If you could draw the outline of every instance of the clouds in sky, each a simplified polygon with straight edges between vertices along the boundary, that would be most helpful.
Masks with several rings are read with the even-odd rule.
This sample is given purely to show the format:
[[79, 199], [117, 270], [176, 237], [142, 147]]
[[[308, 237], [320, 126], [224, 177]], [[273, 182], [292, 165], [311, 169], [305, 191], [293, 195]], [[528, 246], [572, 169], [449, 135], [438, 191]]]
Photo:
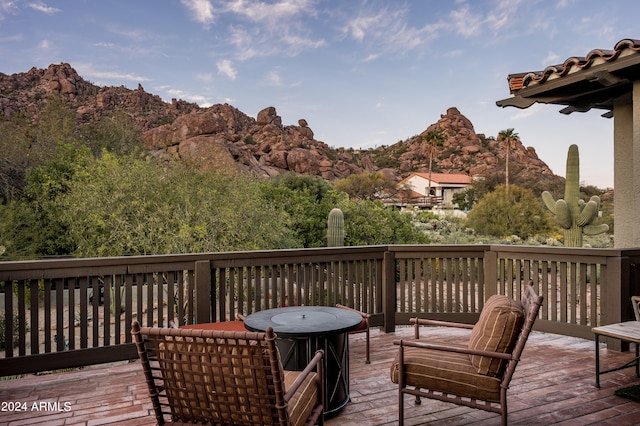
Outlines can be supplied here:
[[215, 18], [212, 4], [207, 0], [181, 0], [181, 2], [191, 13], [196, 21], [202, 23], [206, 28], [214, 22]]
[[41, 2], [37, 2], [33, 3], [29, 3], [29, 5], [28, 6], [34, 10], [44, 13], [48, 15], [52, 15], [58, 12], [60, 12], [60, 9], [48, 6], [45, 4]]
[[227, 60], [220, 60], [222, 61], [218, 61], [217, 65], [218, 73], [231, 79], [231, 80], [235, 80], [237, 78], [237, 74], [236, 70], [232, 67], [231, 61]]

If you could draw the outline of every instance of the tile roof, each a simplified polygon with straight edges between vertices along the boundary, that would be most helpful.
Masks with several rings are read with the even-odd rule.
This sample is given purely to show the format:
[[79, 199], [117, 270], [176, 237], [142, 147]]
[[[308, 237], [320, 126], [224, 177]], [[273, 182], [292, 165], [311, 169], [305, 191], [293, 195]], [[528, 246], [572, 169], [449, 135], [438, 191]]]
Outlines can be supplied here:
[[584, 57], [570, 57], [561, 64], [547, 67], [543, 70], [509, 75], [507, 79], [512, 97], [497, 101], [497, 106], [504, 107], [511, 106], [524, 109], [536, 103], [566, 105], [560, 112], [564, 114], [575, 112], [586, 112], [593, 108], [607, 110], [603, 117], [612, 118], [615, 100], [628, 95], [632, 92], [634, 81], [640, 80], [640, 40], [628, 38], [617, 42], [613, 50], [595, 49], [591, 51]]
[[[431, 181], [442, 184], [468, 184], [472, 183], [473, 179], [469, 176], [464, 174], [444, 173], [431, 173]], [[418, 176], [423, 178], [429, 181], [429, 172], [423, 172], [425, 173], [418, 172], [420, 173], [413, 173], [403, 181], [406, 181], [414, 176]]]
[[585, 70], [598, 63], [605, 62], [613, 62], [617, 60], [626, 49], [636, 51], [640, 51], [640, 40], [634, 39], [624, 39], [616, 43], [613, 50], [597, 49], [592, 50], [584, 57], [571, 57], [567, 59], [561, 64], [549, 66], [541, 71], [535, 71], [524, 73], [512, 74], [508, 76], [509, 89], [512, 94], [526, 87], [531, 83], [543, 83], [552, 77], [561, 77], [578, 70]]

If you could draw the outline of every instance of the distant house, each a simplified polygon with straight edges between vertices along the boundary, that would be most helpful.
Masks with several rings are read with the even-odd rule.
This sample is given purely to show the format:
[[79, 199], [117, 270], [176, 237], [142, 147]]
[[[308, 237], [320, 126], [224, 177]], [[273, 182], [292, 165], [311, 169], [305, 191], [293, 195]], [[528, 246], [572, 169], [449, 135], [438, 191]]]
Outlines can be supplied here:
[[[458, 192], [464, 191], [472, 182], [473, 178], [464, 174], [431, 173], [431, 183], [429, 186], [429, 173], [413, 173], [398, 184], [399, 194], [403, 194], [397, 198], [403, 198], [401, 204], [427, 208], [455, 208], [453, 201], [453, 195]], [[430, 186], [432, 193], [428, 194]]]

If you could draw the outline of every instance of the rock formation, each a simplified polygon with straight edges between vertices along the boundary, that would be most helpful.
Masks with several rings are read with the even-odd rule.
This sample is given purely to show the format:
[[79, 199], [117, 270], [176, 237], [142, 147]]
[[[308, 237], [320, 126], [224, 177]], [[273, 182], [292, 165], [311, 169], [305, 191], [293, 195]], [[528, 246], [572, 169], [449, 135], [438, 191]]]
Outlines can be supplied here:
[[[314, 139], [314, 133], [305, 118], [299, 119], [297, 125], [285, 125], [273, 106], [265, 108], [254, 118], [227, 104], [201, 108], [195, 104], [173, 99], [169, 104], [158, 96], [147, 93], [141, 85], [134, 90], [123, 87], [100, 87], [86, 81], [68, 64], [52, 64], [46, 69], [33, 68], [27, 72], [10, 75], [0, 74], [0, 116], [9, 117], [19, 111], [34, 121], [50, 95], [61, 96], [76, 112], [78, 126], [98, 120], [116, 111], [123, 111], [134, 120], [143, 133], [143, 143], [153, 156], [168, 161], [184, 161], [197, 167], [242, 171], [265, 177], [291, 172], [314, 175], [329, 180], [335, 180], [366, 171], [379, 171], [394, 179], [400, 179], [415, 171], [426, 171], [428, 166], [427, 144], [421, 136], [437, 128], [445, 133], [447, 139], [434, 157], [433, 172], [468, 173], [471, 177], [503, 173], [504, 152], [495, 140], [476, 133], [471, 122], [455, 108], [451, 108], [420, 134], [390, 146], [362, 151], [331, 147], [324, 142]], [[552, 171], [538, 158], [534, 149], [520, 144], [511, 151], [514, 172], [533, 179], [547, 175], [552, 176]]]
[[[463, 173], [473, 176], [483, 176], [502, 171], [505, 153], [494, 138], [487, 138], [482, 134], [476, 134], [473, 125], [457, 108], [452, 107], [436, 122], [427, 127], [421, 134], [404, 142], [406, 150], [399, 158], [400, 163], [399, 168], [401, 172], [418, 171], [428, 171], [428, 144], [423, 141], [423, 136], [433, 130], [441, 130], [445, 136], [443, 146], [439, 147], [434, 158], [433, 171], [441, 172]], [[512, 149], [510, 159], [515, 166], [513, 171], [528, 176], [553, 176], [552, 172], [546, 164], [539, 159], [533, 147], [524, 147], [521, 143], [517, 143], [516, 147]]]

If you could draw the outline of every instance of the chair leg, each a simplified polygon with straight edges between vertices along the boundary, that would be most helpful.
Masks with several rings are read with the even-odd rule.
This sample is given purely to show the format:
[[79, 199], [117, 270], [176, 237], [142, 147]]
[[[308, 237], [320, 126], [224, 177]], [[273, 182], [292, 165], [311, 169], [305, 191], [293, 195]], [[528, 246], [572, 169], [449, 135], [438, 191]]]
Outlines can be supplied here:
[[507, 426], [508, 422], [507, 398], [507, 389], [503, 387], [504, 388], [501, 388], [500, 406], [501, 410], [501, 425], [503, 426]]
[[[417, 405], [421, 405], [421, 399], [419, 395], [415, 395], [415, 400], [414, 404]], [[419, 388], [415, 388], [416, 391], [419, 391]]]
[[404, 393], [402, 392], [402, 388], [400, 388], [399, 391], [399, 397], [398, 418], [398, 422], [399, 426], [403, 426], [404, 424], [404, 403], [403, 405], [404, 397]]
[[370, 332], [368, 327], [367, 326], [366, 333], [366, 350], [365, 348], [366, 354], [366, 358], [365, 362], [366, 364], [370, 364]]

